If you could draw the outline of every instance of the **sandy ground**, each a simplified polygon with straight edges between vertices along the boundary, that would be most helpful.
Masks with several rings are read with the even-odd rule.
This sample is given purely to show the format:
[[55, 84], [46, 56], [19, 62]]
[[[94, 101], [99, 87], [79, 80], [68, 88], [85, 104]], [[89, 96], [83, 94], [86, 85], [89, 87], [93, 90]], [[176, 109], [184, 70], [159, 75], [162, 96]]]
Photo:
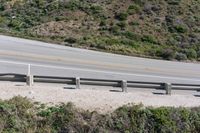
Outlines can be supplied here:
[[[33, 101], [37, 101], [42, 103], [53, 104], [57, 104], [63, 102], [65, 103], [70, 102], [74, 103], [78, 107], [87, 110], [94, 111], [94, 110], [100, 113], [106, 113], [111, 112], [117, 108], [124, 105], [129, 104], [137, 104], [141, 103], [145, 106], [152, 106], [156, 107], [163, 106], [172, 106], [177, 107], [181, 106], [188, 107], [200, 106], [200, 97], [194, 96], [193, 93], [198, 94], [197, 92], [190, 93], [186, 92], [182, 94], [172, 94], [171, 96], [155, 94], [152, 93], [152, 90], [149, 90], [141, 92], [141, 90], [132, 90], [127, 93], [123, 93], [116, 90], [116, 88], [112, 88], [84, 86], [81, 90], [74, 89], [70, 87], [66, 87], [59, 85], [55, 85], [37, 84], [32, 87], [29, 87], [22, 83], [0, 82], [0, 99], [9, 99], [15, 96], [19, 95], [27, 97], [33, 100]], [[117, 91], [109, 91], [114, 89]]]

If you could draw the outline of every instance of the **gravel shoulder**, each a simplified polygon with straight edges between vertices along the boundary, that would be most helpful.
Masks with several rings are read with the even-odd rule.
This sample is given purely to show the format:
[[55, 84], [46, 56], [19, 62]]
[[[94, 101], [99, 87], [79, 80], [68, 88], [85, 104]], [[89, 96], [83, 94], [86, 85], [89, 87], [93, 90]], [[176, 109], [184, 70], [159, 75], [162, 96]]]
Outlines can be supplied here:
[[54, 104], [71, 102], [75, 104], [77, 107], [85, 110], [96, 111], [100, 113], [106, 113], [111, 112], [117, 108], [124, 105], [131, 104], [138, 104], [142, 103], [145, 106], [149, 106], [158, 107], [162, 106], [179, 107], [179, 106], [186, 107], [191, 107], [200, 106], [200, 97], [196, 97], [190, 93], [178, 94], [172, 94], [171, 96], [154, 94], [149, 91], [144, 91], [142, 92], [137, 90], [126, 93], [115, 91], [108, 91], [113, 89], [111, 88], [102, 89], [97, 87], [91, 87], [86, 86], [79, 90], [74, 89], [70, 87], [67, 88], [60, 85], [55, 85], [37, 84], [32, 87], [28, 87], [22, 83], [4, 82], [0, 82], [0, 99], [4, 99], [3, 100], [12, 98], [14, 96], [18, 96], [18, 95], [22, 96], [27, 97], [35, 101], [48, 104]]

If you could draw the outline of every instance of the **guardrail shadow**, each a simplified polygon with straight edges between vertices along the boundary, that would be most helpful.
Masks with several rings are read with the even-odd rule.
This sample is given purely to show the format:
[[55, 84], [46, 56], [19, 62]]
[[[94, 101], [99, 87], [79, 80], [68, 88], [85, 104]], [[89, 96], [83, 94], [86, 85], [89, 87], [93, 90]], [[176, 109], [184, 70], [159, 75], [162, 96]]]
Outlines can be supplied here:
[[117, 90], [116, 90], [113, 89], [108, 91], [112, 92], [124, 92], [121, 90]]
[[63, 89], [75, 90], [77, 88], [75, 87], [63, 87]]

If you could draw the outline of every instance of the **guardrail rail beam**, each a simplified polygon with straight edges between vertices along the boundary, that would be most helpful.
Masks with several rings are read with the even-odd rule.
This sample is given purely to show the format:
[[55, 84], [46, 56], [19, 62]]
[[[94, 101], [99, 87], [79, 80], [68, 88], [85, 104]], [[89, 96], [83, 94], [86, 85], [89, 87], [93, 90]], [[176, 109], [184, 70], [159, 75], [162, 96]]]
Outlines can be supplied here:
[[80, 85], [89, 85], [106, 86], [117, 87], [121, 87], [122, 91], [123, 92], [127, 92], [127, 88], [129, 87], [134, 88], [142, 88], [142, 89], [146, 88], [153, 89], [164, 90], [166, 91], [166, 95], [171, 95], [172, 90], [181, 90], [196, 91], [200, 91], [200, 84], [190, 84], [172, 83], [156, 82], [152, 82], [132, 81], [120, 80], [100, 79], [85, 78], [75, 77], [57, 77], [45, 76], [31, 75], [29, 71], [29, 74], [25, 74], [7, 73], [0, 73], [0, 80], [3, 81], [9, 81], [22, 82], [26, 82], [27, 86], [33, 86], [33, 84], [38, 82], [43, 83], [58, 83], [74, 85], [76, 86], [76, 89], [80, 89]]

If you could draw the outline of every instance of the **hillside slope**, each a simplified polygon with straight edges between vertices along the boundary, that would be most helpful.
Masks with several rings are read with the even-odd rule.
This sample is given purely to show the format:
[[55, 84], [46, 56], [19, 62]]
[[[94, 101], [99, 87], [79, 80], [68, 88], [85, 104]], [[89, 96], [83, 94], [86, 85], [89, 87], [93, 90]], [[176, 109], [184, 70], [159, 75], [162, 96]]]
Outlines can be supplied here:
[[129, 55], [144, 56], [149, 56], [155, 58], [186, 60], [200, 60], [200, 0], [127, 0], [49, 0], [37, 0], [33, 1], [27, 0], [0, 0], [0, 32], [4, 34], [12, 34], [25, 37], [35, 38], [46, 41], [59, 43], [63, 45], [69, 45], [68, 43], [73, 46], [117, 53]]

